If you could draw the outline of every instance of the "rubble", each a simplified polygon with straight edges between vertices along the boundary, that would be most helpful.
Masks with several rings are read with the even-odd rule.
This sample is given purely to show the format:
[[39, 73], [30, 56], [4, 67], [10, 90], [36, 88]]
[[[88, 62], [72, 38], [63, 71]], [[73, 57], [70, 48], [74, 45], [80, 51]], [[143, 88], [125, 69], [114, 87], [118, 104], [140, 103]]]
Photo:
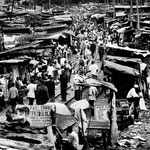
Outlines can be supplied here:
[[118, 138], [118, 142], [116, 147], [118, 147], [115, 149], [122, 150], [127, 150], [129, 149], [134, 150], [139, 150], [137, 149], [142, 148], [142, 150], [146, 150], [150, 148], [150, 118], [149, 116], [150, 112], [148, 111], [144, 112], [142, 112], [141, 117], [138, 122], [134, 122], [134, 124], [129, 126], [128, 128], [123, 131], [119, 133]]

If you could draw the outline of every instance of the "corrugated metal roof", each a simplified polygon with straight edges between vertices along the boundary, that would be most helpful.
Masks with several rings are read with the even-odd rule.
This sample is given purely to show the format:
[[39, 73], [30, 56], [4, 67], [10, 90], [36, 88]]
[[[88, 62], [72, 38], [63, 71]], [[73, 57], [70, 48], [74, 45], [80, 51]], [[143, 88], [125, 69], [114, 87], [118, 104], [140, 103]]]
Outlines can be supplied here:
[[24, 60], [14, 59], [10, 59], [8, 60], [4, 60], [0, 61], [0, 64], [11, 64], [12, 62], [12, 64], [16, 63], [20, 63], [26, 61]]
[[23, 50], [29, 48], [34, 48], [38, 46], [40, 42], [44, 41], [42, 40], [38, 41], [36, 41], [31, 43], [24, 46], [19, 46], [11, 49], [5, 50], [7, 51], [0, 52], [0, 55], [5, 54], [16, 51]]

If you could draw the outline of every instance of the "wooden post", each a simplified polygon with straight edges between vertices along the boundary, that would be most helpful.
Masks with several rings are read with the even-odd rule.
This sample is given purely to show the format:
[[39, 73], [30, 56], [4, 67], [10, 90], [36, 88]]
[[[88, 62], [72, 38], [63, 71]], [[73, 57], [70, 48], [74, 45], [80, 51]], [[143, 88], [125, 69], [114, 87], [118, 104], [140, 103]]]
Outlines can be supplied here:
[[116, 109], [116, 99], [115, 92], [113, 92], [113, 96], [111, 104], [111, 113], [112, 111], [111, 116], [111, 144], [113, 145], [117, 142], [118, 128], [117, 124]]
[[106, 15], [106, 2], [107, 4], [106, 0], [104, 0], [104, 1], [105, 13]]
[[13, 13], [14, 5], [14, 0], [12, 0], [12, 6], [11, 13]]
[[56, 124], [56, 106], [54, 106], [54, 115], [55, 121], [54, 119], [54, 124]]
[[82, 110], [80, 108], [80, 113], [81, 121], [82, 131], [83, 139], [84, 137], [84, 130], [83, 121], [82, 114]]
[[104, 131], [102, 132], [103, 142], [104, 150], [108, 150], [107, 149], [106, 136], [105, 132]]
[[52, 129], [52, 126], [48, 126], [47, 129], [49, 140], [50, 140], [52, 145], [54, 145], [54, 150], [56, 150], [55, 146], [54, 137]]

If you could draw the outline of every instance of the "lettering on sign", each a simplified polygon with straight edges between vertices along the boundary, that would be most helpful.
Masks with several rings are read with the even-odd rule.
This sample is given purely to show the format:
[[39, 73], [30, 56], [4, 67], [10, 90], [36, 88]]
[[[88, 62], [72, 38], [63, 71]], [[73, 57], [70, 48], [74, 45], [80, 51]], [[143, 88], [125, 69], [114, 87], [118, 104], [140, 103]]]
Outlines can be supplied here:
[[26, 119], [29, 122], [31, 127], [45, 127], [50, 126], [52, 122], [51, 117], [51, 112], [52, 108], [51, 106], [41, 105], [17, 105], [16, 107], [18, 118], [24, 117], [22, 118]]
[[108, 113], [110, 110], [110, 109], [109, 105], [105, 105], [99, 106], [101, 105], [95, 105], [95, 120], [107, 122], [105, 121], [109, 121]]

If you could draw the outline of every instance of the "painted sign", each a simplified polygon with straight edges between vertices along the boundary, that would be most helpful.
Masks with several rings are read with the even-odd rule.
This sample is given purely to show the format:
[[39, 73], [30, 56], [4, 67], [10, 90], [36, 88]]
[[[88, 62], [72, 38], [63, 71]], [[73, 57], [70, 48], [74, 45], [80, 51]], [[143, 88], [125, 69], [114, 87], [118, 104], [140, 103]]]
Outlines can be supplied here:
[[95, 112], [95, 120], [100, 121], [105, 121], [103, 122], [108, 121], [109, 121], [108, 114], [108, 113], [110, 110], [110, 109], [109, 105], [95, 105], [95, 110], [94, 108]]
[[52, 123], [51, 116], [51, 112], [52, 108], [51, 106], [41, 105], [18, 105], [16, 106], [17, 114], [17, 118], [22, 118], [26, 119], [29, 123], [31, 127], [47, 127], [51, 125]]

